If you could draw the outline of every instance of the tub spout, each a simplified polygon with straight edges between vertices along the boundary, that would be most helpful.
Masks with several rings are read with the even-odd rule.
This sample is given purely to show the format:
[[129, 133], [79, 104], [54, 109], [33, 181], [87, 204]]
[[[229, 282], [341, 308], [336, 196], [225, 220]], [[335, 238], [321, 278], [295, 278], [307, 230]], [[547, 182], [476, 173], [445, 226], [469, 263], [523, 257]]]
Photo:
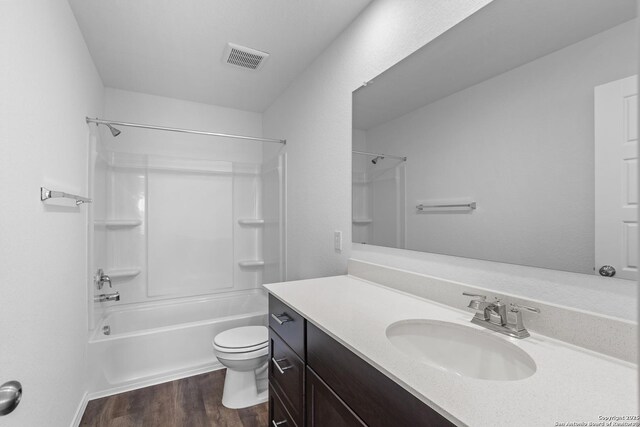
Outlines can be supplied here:
[[101, 294], [94, 297], [94, 301], [96, 302], [115, 301], [120, 301], [120, 296], [118, 291], [112, 293], [106, 294]]

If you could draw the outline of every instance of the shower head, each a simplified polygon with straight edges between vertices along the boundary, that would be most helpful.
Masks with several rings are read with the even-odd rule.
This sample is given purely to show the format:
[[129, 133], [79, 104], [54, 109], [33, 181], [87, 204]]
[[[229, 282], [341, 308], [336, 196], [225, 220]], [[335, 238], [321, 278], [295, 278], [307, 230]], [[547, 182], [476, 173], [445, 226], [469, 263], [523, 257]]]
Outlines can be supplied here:
[[378, 161], [384, 159], [384, 157], [382, 156], [378, 156], [371, 160], [371, 161], [374, 165], [377, 164]]
[[111, 132], [113, 136], [114, 137], [118, 137], [116, 136], [120, 135], [121, 131], [118, 129], [109, 124], [105, 124], [109, 129]]

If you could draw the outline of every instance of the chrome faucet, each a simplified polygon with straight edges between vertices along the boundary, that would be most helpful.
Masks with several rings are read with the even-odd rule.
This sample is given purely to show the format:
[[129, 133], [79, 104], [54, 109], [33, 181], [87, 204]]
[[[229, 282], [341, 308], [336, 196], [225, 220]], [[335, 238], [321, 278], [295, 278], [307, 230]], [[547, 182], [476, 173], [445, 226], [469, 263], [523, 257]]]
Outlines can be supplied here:
[[104, 273], [103, 269], [99, 269], [94, 277], [94, 282], [96, 285], [98, 290], [101, 290], [105, 283], [108, 283], [109, 287], [112, 288], [112, 283], [110, 277]]
[[120, 301], [120, 296], [118, 291], [112, 293], [106, 294], [102, 294], [95, 296], [94, 297], [94, 302], [116, 301]]
[[510, 303], [510, 309], [508, 312], [505, 304], [497, 296], [494, 302], [486, 302], [486, 296], [482, 295], [472, 294], [464, 292], [463, 295], [470, 296], [479, 299], [473, 299], [467, 306], [477, 312], [471, 320], [471, 322], [495, 331], [517, 338], [525, 338], [531, 336], [523, 324], [521, 309], [525, 309], [532, 312], [541, 313], [538, 308], [512, 303]]

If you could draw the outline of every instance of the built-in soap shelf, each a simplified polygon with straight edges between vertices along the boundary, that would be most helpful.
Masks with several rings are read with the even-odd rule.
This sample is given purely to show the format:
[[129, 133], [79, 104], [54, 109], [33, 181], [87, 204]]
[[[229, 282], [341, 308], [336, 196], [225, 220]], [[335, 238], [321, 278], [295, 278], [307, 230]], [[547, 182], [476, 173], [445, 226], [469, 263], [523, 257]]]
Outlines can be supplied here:
[[238, 264], [241, 268], [249, 268], [262, 267], [266, 264], [264, 260], [242, 260], [244, 261], [239, 261]]
[[141, 269], [137, 268], [130, 268], [126, 269], [110, 269], [104, 273], [112, 279], [119, 279], [132, 278], [137, 276], [141, 273]]
[[256, 218], [241, 218], [237, 220], [240, 225], [255, 226], [260, 226], [264, 225], [265, 221], [264, 219]]
[[353, 224], [368, 224], [372, 223], [373, 220], [370, 218], [353, 218], [352, 221]]
[[95, 220], [94, 223], [97, 226], [101, 226], [112, 229], [117, 228], [131, 228], [139, 226], [142, 224], [142, 220], [138, 219], [109, 219], [105, 220]]

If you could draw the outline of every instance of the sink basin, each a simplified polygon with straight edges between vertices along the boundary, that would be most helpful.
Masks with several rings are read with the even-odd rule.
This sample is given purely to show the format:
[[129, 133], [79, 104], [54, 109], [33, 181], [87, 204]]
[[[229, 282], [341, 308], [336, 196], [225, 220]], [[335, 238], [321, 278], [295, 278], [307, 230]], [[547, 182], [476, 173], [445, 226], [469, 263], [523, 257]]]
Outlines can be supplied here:
[[409, 356], [431, 366], [465, 377], [489, 380], [511, 381], [524, 379], [534, 374], [536, 370], [536, 364], [526, 352], [506, 340], [486, 332], [448, 322], [422, 319], [399, 321], [390, 325], [386, 331], [386, 336], [393, 345]]

